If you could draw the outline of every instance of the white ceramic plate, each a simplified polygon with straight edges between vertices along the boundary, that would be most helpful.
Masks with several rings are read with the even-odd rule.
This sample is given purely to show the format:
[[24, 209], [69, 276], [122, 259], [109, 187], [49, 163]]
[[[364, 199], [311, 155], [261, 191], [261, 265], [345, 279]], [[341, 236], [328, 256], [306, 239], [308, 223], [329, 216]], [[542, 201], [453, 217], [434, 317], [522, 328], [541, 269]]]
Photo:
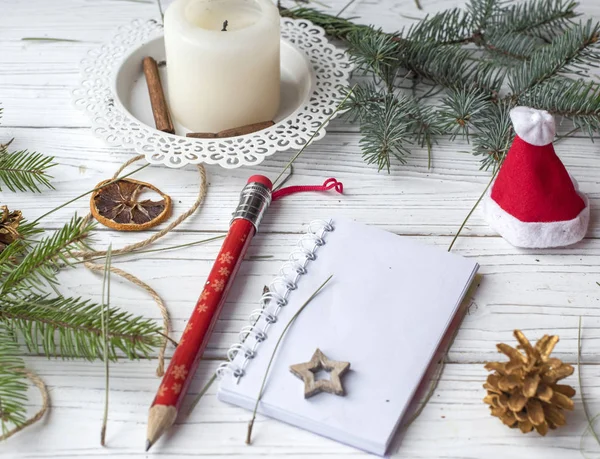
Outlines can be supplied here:
[[[111, 42], [89, 52], [87, 58], [82, 61], [82, 82], [74, 92], [75, 104], [87, 112], [92, 122], [92, 130], [111, 144], [132, 148], [137, 152], [145, 155], [148, 161], [174, 167], [200, 163], [215, 164], [228, 168], [259, 164], [269, 155], [292, 148], [301, 148], [334, 110], [342, 97], [342, 88], [348, 85], [351, 65], [346, 54], [329, 43], [322, 29], [308, 22], [283, 18], [281, 24], [281, 106], [275, 120], [275, 125], [258, 132], [242, 136], [219, 139], [196, 139], [184, 137], [189, 130], [175, 123], [176, 134], [168, 134], [155, 129], [145, 78], [142, 69], [142, 58], [149, 55], [160, 61], [165, 60], [162, 26], [154, 21], [136, 21], [129, 26], [121, 29]], [[166, 91], [166, 68], [161, 67], [161, 77]], [[323, 138], [326, 129], [321, 129], [315, 139]]]

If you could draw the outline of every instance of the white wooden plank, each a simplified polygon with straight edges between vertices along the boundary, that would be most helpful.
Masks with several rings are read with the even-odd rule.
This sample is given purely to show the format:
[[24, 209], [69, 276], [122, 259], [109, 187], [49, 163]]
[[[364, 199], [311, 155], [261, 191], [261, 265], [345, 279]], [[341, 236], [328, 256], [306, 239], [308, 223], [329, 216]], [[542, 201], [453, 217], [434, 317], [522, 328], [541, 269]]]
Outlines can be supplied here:
[[[598, 313], [600, 270], [597, 263], [600, 256], [600, 240], [591, 240], [567, 249], [521, 251], [513, 248], [502, 239], [485, 237], [461, 239], [456, 246], [455, 252], [473, 258], [480, 262], [483, 279], [473, 298], [473, 305], [466, 317], [448, 356], [449, 361], [462, 363], [487, 361], [497, 357], [496, 344], [510, 338], [510, 333], [516, 328], [522, 329], [533, 340], [546, 333], [557, 334], [562, 338], [557, 350], [558, 356], [572, 363], [576, 361], [577, 324], [579, 316], [584, 316], [589, 343], [590, 360], [598, 364], [600, 352], [600, 317]], [[220, 246], [220, 240], [207, 244], [178, 250], [135, 256], [115, 257], [114, 264], [149, 283], [164, 299], [172, 317], [174, 339], [180, 337]], [[263, 287], [273, 279], [298, 239], [297, 234], [267, 234], [259, 233], [253, 242], [247, 259], [243, 264], [208, 347], [206, 357], [223, 359], [229, 346], [238, 340], [237, 334], [248, 321], [248, 316], [257, 306]], [[126, 310], [160, 321], [160, 315], [152, 299], [139, 289], [114, 277], [111, 303]], [[98, 274], [89, 273], [80, 265], [75, 269], [62, 271], [60, 289], [63, 294], [101, 300], [101, 287]], [[185, 232], [156, 244], [157, 248], [211, 238], [215, 233], [189, 233]], [[98, 246], [104, 246], [110, 239], [115, 248], [123, 246], [124, 236], [102, 232], [97, 235]], [[450, 237], [416, 237], [415, 239], [444, 248], [448, 246]]]
[[[264, 221], [263, 232], [299, 232], [301, 224], [316, 218], [325, 218], [333, 214], [350, 216], [401, 234], [426, 234], [453, 235], [489, 181], [490, 173], [479, 170], [479, 160], [466, 153], [469, 147], [461, 141], [440, 140], [433, 158], [433, 169], [427, 170], [427, 153], [422, 149], [414, 149], [408, 166], [395, 166], [390, 175], [385, 172], [378, 173], [376, 167], [365, 165], [361, 157], [358, 134], [342, 134], [332, 133], [308, 149], [296, 162], [292, 184], [319, 184], [329, 177], [336, 177], [345, 184], [344, 196], [331, 192], [292, 196], [274, 205]], [[30, 129], [8, 128], [0, 130], [2, 138], [16, 138], [11, 147], [28, 149], [55, 155], [60, 165], [53, 170], [55, 191], [44, 192], [43, 200], [28, 193], [3, 193], [7, 205], [22, 209], [28, 218], [32, 219], [90, 189], [97, 183], [111, 176], [118, 167], [132, 155], [125, 150], [108, 147], [84, 131], [64, 129]], [[211, 185], [206, 201], [198, 215], [182, 226], [182, 230], [222, 231], [227, 229], [231, 213], [237, 204], [239, 193], [248, 176], [254, 173], [264, 173], [273, 178], [279, 174], [294, 152], [284, 152], [266, 159], [261, 167], [226, 170], [213, 166], [207, 168]], [[576, 138], [559, 143], [556, 148], [570, 171], [580, 182], [582, 190], [589, 195], [593, 209], [600, 207], [599, 196], [595, 191], [600, 164], [594, 160], [599, 154], [599, 146], [585, 138]], [[197, 192], [198, 174], [193, 167], [175, 170], [155, 166], [140, 172], [139, 178], [153, 183], [175, 199], [175, 213], [182, 212], [192, 204]], [[43, 220], [45, 227], [56, 228], [76, 211], [83, 215], [88, 209], [88, 199], [83, 199]], [[465, 235], [495, 235], [476, 211], [464, 231]], [[597, 237], [599, 233], [595, 212], [591, 212], [593, 220], [588, 236]]]
[[[544, 333], [557, 333], [561, 336], [556, 355], [570, 362], [576, 362], [577, 317], [585, 316], [584, 381], [592, 407], [598, 407], [599, 285], [598, 198], [598, 146], [581, 137], [557, 144], [557, 151], [592, 200], [593, 218], [588, 240], [567, 249], [527, 251], [515, 249], [492, 233], [477, 211], [455, 247], [456, 252], [478, 259], [484, 279], [448, 357], [451, 362], [429, 407], [409, 431], [398, 454], [410, 458], [549, 457], [576, 457], [585, 423], [579, 400], [566, 428], [543, 439], [508, 430], [489, 416], [482, 402], [483, 361], [499, 358], [493, 347], [498, 341], [512, 342], [511, 331], [520, 327], [532, 340]], [[293, 184], [316, 183], [332, 175], [346, 183], [345, 197], [330, 194], [293, 197], [274, 205], [251, 249], [250, 258], [246, 261], [207, 351], [207, 358], [221, 358], [245, 321], [263, 287], [272, 278], [307, 222], [314, 218], [343, 214], [444, 248], [490, 177], [478, 169], [478, 161], [463, 152], [469, 149], [464, 143], [442, 139], [434, 152], [434, 168], [428, 171], [425, 152], [416, 148], [408, 166], [396, 166], [389, 176], [363, 164], [355, 127], [336, 120], [325, 139], [309, 149], [297, 163]], [[110, 38], [116, 27], [137, 18], [159, 18], [154, 2], [142, 0], [65, 0], [58, 3], [0, 0], [2, 20], [0, 82], [0, 100], [5, 110], [0, 142], [15, 136], [15, 146], [55, 154], [60, 165], [54, 172], [57, 190], [42, 195], [1, 193], [2, 202], [23, 210], [31, 219], [110, 176], [132, 153], [107, 147], [87, 130], [88, 120], [70, 105], [70, 92], [78, 80], [78, 63], [88, 49]], [[54, 409], [43, 422], [0, 446], [5, 457], [62, 457], [106, 455], [121, 457], [142, 456], [146, 411], [159, 382], [154, 376], [155, 360], [112, 366], [111, 418], [107, 450], [97, 446], [103, 398], [103, 377], [101, 364], [53, 361], [28, 356], [27, 361], [50, 385]], [[167, 457], [201, 456], [206, 457], [354, 457], [362, 453], [277, 422], [260, 418], [252, 448], [243, 444], [248, 413], [216, 402], [214, 387], [191, 418], [153, 451]], [[128, 257], [114, 262], [153, 285], [164, 297], [173, 317], [174, 337], [179, 337], [220, 244], [215, 242], [208, 245], [140, 257]], [[226, 229], [231, 209], [246, 178], [255, 171], [275, 176], [291, 156], [291, 151], [267, 160], [260, 168], [230, 171], [209, 167], [210, 185], [206, 206], [177, 232], [159, 243], [157, 247], [200, 240]], [[382, 2], [355, 1], [346, 13], [391, 31], [410, 23], [412, 18], [460, 4], [452, 0], [422, 0], [424, 11], [417, 11], [412, 0]], [[173, 196], [177, 213], [188, 207], [195, 197], [197, 176], [193, 168], [177, 171], [152, 167], [139, 174]], [[113, 301], [127, 310], [159, 319], [153, 302], [137, 289], [115, 280]], [[80, 269], [63, 272], [63, 292], [99, 299], [99, 277]], [[76, 211], [87, 212], [85, 199], [43, 221], [45, 228], [56, 228]], [[98, 230], [97, 246], [122, 245], [141, 237]], [[79, 39], [76, 43], [22, 42], [27, 35]], [[196, 393], [218, 362], [204, 362], [191, 392]], [[586, 2], [580, 10], [600, 17], [600, 3]], [[339, 11], [346, 1], [329, 1], [330, 11]], [[32, 389], [32, 402], [39, 400]]]
[[[118, 458], [145, 456], [143, 449], [147, 411], [159, 383], [154, 374], [154, 363], [145, 361], [111, 365], [111, 384], [107, 447], [103, 450], [99, 445], [99, 434], [104, 399], [103, 368], [101, 363], [61, 362], [60, 367], [54, 362], [34, 357], [28, 361], [31, 368], [44, 378], [50, 389], [53, 406], [47, 420], [14, 437], [2, 446], [2, 452], [12, 458], [57, 458], [78, 456], [107, 455]], [[571, 458], [579, 456], [580, 436], [586, 425], [579, 394], [575, 398], [576, 410], [567, 414], [568, 425], [543, 437], [533, 434], [525, 435], [503, 426], [499, 420], [490, 416], [486, 405], [481, 401], [485, 394], [482, 386], [487, 374], [480, 364], [451, 365], [447, 365], [435, 395], [421, 415], [408, 430], [397, 452], [398, 457], [456, 459], [490, 457], [529, 458], [534, 457]], [[216, 387], [212, 386], [190, 417], [181, 416], [172, 432], [153, 447], [151, 454], [167, 458], [196, 457], [270, 457], [303, 458], [326, 457], [347, 458], [367, 455], [351, 448], [269, 419], [259, 416], [255, 426], [252, 447], [243, 444], [250, 412], [218, 402], [215, 397]], [[593, 365], [584, 367], [583, 373], [587, 399], [592, 407], [597, 407], [600, 376], [600, 367]], [[219, 362], [202, 362], [186, 403], [186, 408]], [[564, 381], [576, 386], [575, 376]], [[38, 400], [33, 395], [32, 406]]]

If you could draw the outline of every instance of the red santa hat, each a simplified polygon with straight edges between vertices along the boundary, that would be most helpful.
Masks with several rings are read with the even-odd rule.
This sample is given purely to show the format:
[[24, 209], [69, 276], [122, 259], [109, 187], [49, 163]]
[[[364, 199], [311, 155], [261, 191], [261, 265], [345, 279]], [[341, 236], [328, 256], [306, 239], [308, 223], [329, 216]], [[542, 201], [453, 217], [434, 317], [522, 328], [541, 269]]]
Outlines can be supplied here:
[[585, 236], [589, 222], [590, 210], [589, 202], [586, 196], [579, 192], [577, 182], [569, 174], [555, 152], [552, 144], [555, 134], [554, 118], [548, 112], [525, 107], [515, 107], [510, 114], [516, 136], [495, 181], [485, 197], [483, 203], [484, 215], [490, 226], [509, 242], [518, 247], [537, 248], [566, 246], [578, 242]]

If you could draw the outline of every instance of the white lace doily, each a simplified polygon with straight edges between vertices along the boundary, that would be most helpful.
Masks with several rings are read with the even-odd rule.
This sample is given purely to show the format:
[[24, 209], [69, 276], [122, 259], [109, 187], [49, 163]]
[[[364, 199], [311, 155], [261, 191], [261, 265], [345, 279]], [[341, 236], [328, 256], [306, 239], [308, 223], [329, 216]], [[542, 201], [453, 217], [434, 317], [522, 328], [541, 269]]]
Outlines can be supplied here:
[[[342, 96], [341, 88], [348, 85], [351, 68], [350, 62], [346, 54], [329, 43], [323, 29], [307, 21], [281, 18], [281, 36], [304, 53], [312, 65], [314, 76], [310, 99], [296, 109], [293, 113], [271, 127], [255, 133], [226, 139], [195, 139], [161, 132], [137, 119], [118, 101], [115, 84], [118, 72], [125, 59], [143, 44], [163, 36], [163, 26], [155, 21], [135, 21], [128, 26], [120, 28], [118, 33], [110, 42], [90, 51], [81, 64], [82, 79], [79, 87], [73, 91], [75, 105], [86, 112], [91, 120], [93, 132], [112, 145], [131, 148], [146, 157], [149, 162], [176, 168], [198, 163], [217, 164], [226, 168], [235, 168], [246, 165], [257, 165], [267, 157], [279, 151], [300, 148], [307, 143], [316, 130], [334, 111]], [[326, 134], [323, 127], [316, 136], [316, 141]]]

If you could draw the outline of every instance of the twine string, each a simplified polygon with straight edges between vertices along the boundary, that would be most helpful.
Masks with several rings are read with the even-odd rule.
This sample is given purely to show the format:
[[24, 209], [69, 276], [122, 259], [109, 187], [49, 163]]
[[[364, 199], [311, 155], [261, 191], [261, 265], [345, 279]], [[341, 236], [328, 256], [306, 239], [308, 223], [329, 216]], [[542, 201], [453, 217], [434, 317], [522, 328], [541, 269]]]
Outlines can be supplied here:
[[22, 424], [20, 424], [5, 433], [0, 435], [0, 441], [6, 440], [17, 433], [39, 421], [45, 414], [49, 407], [49, 394], [46, 386], [42, 379], [30, 370], [24, 368], [20, 369], [16, 369], [15, 372], [23, 374], [27, 378], [38, 388], [42, 398], [42, 405], [36, 414], [29, 418]]
[[[200, 178], [199, 191], [196, 199], [191, 207], [163, 229], [155, 233], [148, 238], [132, 244], [127, 245], [119, 249], [112, 250], [112, 255], [125, 254], [131, 253], [142, 248], [146, 247], [169, 233], [184, 221], [197, 210], [202, 203], [206, 195], [207, 189], [207, 181], [205, 168], [201, 165], [197, 165]], [[157, 305], [163, 320], [163, 342], [158, 354], [158, 363], [156, 373], [159, 377], [164, 375], [165, 353], [171, 328], [169, 314], [165, 304], [161, 297], [154, 289], [137, 277], [119, 268], [111, 266], [110, 271], [116, 274], [144, 290], [153, 298]], [[104, 270], [104, 265], [92, 263], [89, 259], [106, 256], [107, 250], [83, 250], [73, 253], [73, 257], [82, 258], [86, 267], [92, 271], [98, 272]], [[139, 160], [144, 158], [144, 154], [132, 158], [119, 167], [112, 178], [115, 179], [130, 165]], [[84, 225], [93, 218], [90, 212], [84, 219], [82, 224]]]
[[[156, 373], [159, 377], [164, 375], [164, 366], [165, 354], [168, 341], [168, 335], [171, 329], [168, 311], [164, 302], [158, 293], [146, 283], [135, 276], [117, 267], [111, 266], [110, 271], [132, 283], [148, 293], [156, 303], [160, 311], [163, 321], [163, 331], [164, 335], [163, 342], [158, 354], [158, 363]], [[94, 263], [86, 261], [83, 265], [91, 271], [102, 272], [106, 269], [104, 265]]]

